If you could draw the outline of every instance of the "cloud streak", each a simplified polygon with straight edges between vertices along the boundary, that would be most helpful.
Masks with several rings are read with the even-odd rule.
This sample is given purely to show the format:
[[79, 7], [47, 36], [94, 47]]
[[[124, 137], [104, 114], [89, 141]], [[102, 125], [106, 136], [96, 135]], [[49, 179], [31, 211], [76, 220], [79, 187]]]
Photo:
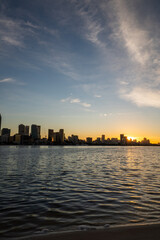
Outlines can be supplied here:
[[17, 85], [21, 85], [22, 86], [26, 85], [26, 83], [18, 81], [12, 78], [5, 78], [0, 80], [0, 84], [5, 83], [9, 83]]
[[5, 78], [1, 80], [0, 79], [0, 83], [14, 83], [16, 81], [12, 78]]
[[[25, 61], [31, 60], [30, 65], [34, 64], [44, 68], [49, 67], [57, 71], [65, 76], [67, 80], [75, 80], [78, 82], [77, 86], [82, 86], [84, 93], [98, 99], [105, 96], [105, 90], [107, 95], [107, 87], [110, 80], [113, 86], [116, 81], [118, 92], [120, 97], [139, 106], [159, 107], [158, 98], [158, 94], [160, 90], [160, 45], [159, 38], [160, 34], [159, 25], [151, 15], [147, 19], [147, 15], [140, 16], [139, 7], [139, 1], [115, 0], [107, 1], [84, 0], [80, 1], [76, 0], [68, 0], [68, 9], [64, 9], [63, 0], [56, 4], [51, 1], [47, 2], [47, 14], [48, 18], [53, 24], [47, 25], [45, 21], [40, 18], [29, 17], [27, 21], [21, 15], [16, 18], [7, 17], [7, 9], [2, 15], [0, 19], [0, 31], [1, 49], [8, 49], [8, 57], [10, 57], [10, 50], [19, 48], [27, 56]], [[69, 98], [66, 102], [73, 104], [78, 104], [86, 108], [90, 108], [91, 104], [84, 102], [77, 98], [73, 99]], [[10, 80], [1, 79], [0, 83], [7, 82], [14, 82]], [[78, 47], [73, 44], [78, 36]], [[76, 50], [81, 46], [85, 56], [81, 52]], [[41, 8], [45, 6], [44, 1], [40, 1]], [[52, 11], [54, 4], [60, 8]], [[85, 53], [88, 46], [90, 47], [90, 52]], [[67, 34], [64, 33], [64, 25], [66, 30]], [[150, 98], [150, 103], [148, 100], [148, 95]], [[90, 57], [89, 53], [94, 54]], [[18, 54], [18, 58], [22, 53]], [[154, 22], [154, 29], [152, 27]]]
[[71, 104], [78, 104], [86, 108], [90, 108], [91, 106], [91, 104], [81, 101], [79, 98], [75, 98], [67, 97], [69, 98], [61, 99], [62, 104], [63, 103], [66, 103], [67, 102]]
[[160, 90], [156, 90], [150, 89], [145, 88], [135, 87], [130, 92], [126, 93], [123, 94], [122, 97], [127, 100], [131, 101], [140, 107], [144, 106], [145, 108], [146, 106], [160, 108]]
[[120, 97], [137, 105], [141, 107], [146, 106], [159, 108], [160, 106], [159, 102], [160, 100], [159, 94], [160, 90], [160, 47], [160, 43], [159, 41], [160, 31], [158, 27], [155, 27], [160, 23], [154, 22], [154, 29], [153, 26], [153, 19], [155, 20], [151, 14], [149, 19], [147, 19], [147, 16], [140, 16], [140, 12], [137, 11], [138, 7], [137, 2], [132, 2], [132, 4], [125, 0], [118, 0], [120, 1], [112, 0], [110, 6], [111, 11], [112, 9], [111, 20], [113, 20], [111, 25], [113, 33], [112, 36], [113, 40], [126, 51], [127, 55], [126, 60], [126, 67], [124, 68], [120, 78], [118, 78], [118, 82], [120, 90]]
[[149, 32], [143, 27], [140, 26], [136, 20], [136, 16], [134, 12], [130, 11], [129, 10], [127, 6], [127, 2], [124, 0], [117, 1], [113, 0], [114, 5], [116, 12], [117, 22], [114, 29], [115, 33], [115, 36], [117, 36], [118, 40], [121, 40], [127, 50], [129, 54], [132, 58], [132, 60], [134, 60], [143, 66], [144, 65], [146, 64], [150, 57], [149, 48], [151, 47], [152, 43], [152, 39], [149, 35]]

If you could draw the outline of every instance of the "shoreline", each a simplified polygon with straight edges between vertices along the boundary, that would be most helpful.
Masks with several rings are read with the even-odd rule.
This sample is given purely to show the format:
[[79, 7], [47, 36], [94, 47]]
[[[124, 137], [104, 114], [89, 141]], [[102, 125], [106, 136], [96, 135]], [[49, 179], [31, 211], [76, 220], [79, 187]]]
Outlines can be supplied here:
[[59, 232], [46, 234], [36, 235], [20, 238], [22, 240], [91, 240], [89, 239], [96, 240], [159, 240], [160, 238], [160, 223], [153, 223], [149, 224], [140, 224], [128, 225], [110, 226], [112, 227], [96, 230], [90, 230], [84, 231], [86, 230], [80, 231], [81, 230], [73, 231]]

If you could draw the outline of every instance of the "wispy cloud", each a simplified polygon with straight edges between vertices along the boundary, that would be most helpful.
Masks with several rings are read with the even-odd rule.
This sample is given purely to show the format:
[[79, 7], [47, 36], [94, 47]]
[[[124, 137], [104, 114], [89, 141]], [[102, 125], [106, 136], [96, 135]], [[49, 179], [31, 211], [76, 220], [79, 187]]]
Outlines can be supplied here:
[[[108, 86], [107, 82], [106, 82], [103, 80], [99, 81], [98, 84], [95, 82], [97, 78], [98, 77], [99, 79], [99, 76], [94, 76], [92, 78], [92, 82], [89, 83], [85, 82], [87, 83], [78, 84], [75, 88], [79, 89], [80, 88], [89, 96], [96, 98], [102, 98], [102, 96], [105, 91]], [[95, 79], [93, 78], [95, 77]]]
[[16, 81], [12, 78], [5, 78], [1, 80], [0, 79], [0, 83], [14, 83]]
[[[7, 48], [9, 44], [10, 46], [15, 47], [24, 48], [28, 48], [29, 42], [30, 41], [26, 41], [28, 37], [33, 41], [36, 41], [38, 45], [43, 41], [44, 36], [48, 34], [48, 35], [56, 37], [58, 36], [58, 31], [52, 28], [50, 28], [46, 27], [48, 26], [35, 24], [29, 21], [27, 21], [27, 22], [20, 18], [20, 19], [9, 18], [9, 17], [2, 15], [0, 19], [0, 36], [1, 46], [4, 48], [7, 44], [6, 48]], [[42, 32], [46, 34], [42, 35]]]
[[144, 88], [136, 87], [129, 92], [125, 93], [123, 93], [122, 97], [127, 100], [131, 101], [141, 107], [142, 106], [148, 106], [153, 107], [160, 108], [160, 90], [156, 90]]
[[27, 84], [21, 81], [18, 81], [12, 78], [3, 78], [5, 79], [2, 79], [1, 78], [0, 83], [10, 83], [18, 85], [25, 85]]
[[79, 98], [75, 98], [67, 97], [69, 98], [61, 99], [62, 104], [63, 103], [68, 102], [72, 104], [78, 104], [86, 108], [90, 108], [91, 106], [91, 104], [81, 101]]
[[[47, 4], [48, 10], [46, 10], [48, 21], [55, 21], [55, 25], [51, 24], [50, 25], [39, 17], [40, 22], [32, 16], [26, 21], [20, 15], [15, 18], [8, 17], [4, 12], [0, 19], [0, 33], [1, 49], [7, 49], [9, 58], [11, 55], [9, 50], [18, 48], [27, 56], [23, 60], [30, 63], [30, 66], [34, 64], [40, 68], [50, 67], [53, 71], [57, 71], [68, 79], [77, 80], [77, 89], [80, 85], [86, 95], [98, 98], [104, 97], [108, 91], [107, 87], [110, 80], [112, 86], [116, 84], [116, 78], [118, 84], [119, 96], [125, 100], [130, 101], [139, 106], [153, 106], [158, 107], [157, 96], [160, 90], [160, 44], [159, 39], [160, 33], [159, 26], [156, 22], [156, 18], [148, 17], [144, 15], [140, 17], [137, 1], [117, 0], [106, 1], [86, 0], [68, 0], [68, 9], [64, 9], [63, 0], [56, 4], [56, 17], [51, 14], [54, 5], [50, 0]], [[77, 98], [68, 98], [68, 100], [64, 99], [60, 102], [68, 102], [72, 104], [78, 104], [86, 108], [90, 108], [91, 104], [84, 102]], [[89, 44], [89, 51], [81, 54], [77, 47], [73, 44], [75, 36], [79, 37], [78, 46], [86, 50]], [[151, 105], [146, 97], [150, 96], [153, 100]], [[43, 1], [40, 1], [41, 7], [45, 6]], [[66, 24], [64, 32], [62, 22]], [[19, 62], [22, 55], [18, 53]], [[5, 82], [2, 78], [0, 83]], [[57, 24], [59, 28], [56, 31]], [[62, 21], [58, 21], [63, 17]]]
[[136, 12], [134, 11], [130, 11], [128, 5], [127, 1], [123, 0], [117, 1], [113, 0], [114, 8], [115, 8], [117, 21], [115, 25], [114, 26], [114, 37], [121, 41], [124, 46], [132, 58], [132, 59], [136, 61], [143, 66], [144, 65], [145, 65], [150, 58], [150, 48], [152, 48], [153, 40], [152, 36], [151, 36], [149, 31], [139, 24], [139, 23], [136, 19]]
[[113, 113], [102, 113], [101, 112], [100, 117], [104, 117], [107, 118], [113, 115], [111, 114]]
[[80, 103], [81, 102], [80, 99], [76, 98], [77, 99], [72, 99], [71, 98], [70, 103]]
[[81, 104], [82, 106], [87, 108], [92, 106], [91, 105], [91, 104], [85, 102], [81, 102]]
[[3, 17], [1, 17], [0, 20], [0, 33], [1, 37], [0, 37], [2, 45], [3, 48], [5, 44], [18, 47], [23, 47], [23, 37], [24, 33], [21, 24], [21, 22], [19, 21], [14, 20], [9, 18]]
[[96, 98], [101, 98], [103, 96], [96, 94], [93, 96]]
[[8, 44], [15, 46], [23, 46], [22, 42], [18, 41], [20, 40], [14, 39], [10, 36], [3, 36], [2, 39], [2, 41], [6, 42]]
[[[117, 46], [122, 47], [126, 53], [126, 66], [121, 73], [121, 78], [118, 77], [118, 81], [120, 90], [119, 92], [121, 97], [126, 100], [130, 101], [139, 106], [160, 107], [159, 103], [160, 99], [159, 95], [160, 87], [160, 71], [159, 73], [160, 65], [160, 44], [159, 40], [160, 30], [156, 25], [160, 24], [156, 22], [152, 15], [148, 19], [145, 15], [141, 16], [139, 11], [137, 11], [137, 3], [136, 1], [131, 4], [125, 0], [120, 0], [118, 1], [114, 0], [110, 2], [111, 18], [111, 24], [113, 33], [112, 36], [113, 41], [117, 42]], [[152, 27], [154, 23], [154, 28]]]
[[84, 0], [82, 1], [72, 1], [72, 3], [74, 3], [76, 11], [76, 13], [81, 19], [83, 23], [83, 26], [81, 26], [81, 32], [85, 39], [86, 39], [95, 45], [101, 48], [104, 48], [106, 44], [104, 43], [106, 42], [101, 41], [100, 36], [104, 29], [104, 27], [101, 23], [101, 19], [98, 15], [97, 13], [97, 9], [93, 1]]

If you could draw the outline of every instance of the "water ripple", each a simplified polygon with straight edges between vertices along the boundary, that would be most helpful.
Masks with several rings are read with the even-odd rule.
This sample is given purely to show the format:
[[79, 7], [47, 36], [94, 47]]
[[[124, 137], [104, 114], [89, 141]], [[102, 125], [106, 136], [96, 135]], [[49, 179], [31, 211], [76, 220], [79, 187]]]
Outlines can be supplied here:
[[77, 229], [77, 226], [85, 225], [90, 226], [98, 226], [102, 227], [106, 224], [118, 224], [158, 222], [160, 218], [160, 176], [159, 172], [160, 166], [160, 148], [152, 147], [48, 147], [20, 147], [0, 146], [0, 193], [0, 235], [7, 239], [14, 237], [18, 238], [27, 235], [55, 231], [59, 231], [66, 229]]

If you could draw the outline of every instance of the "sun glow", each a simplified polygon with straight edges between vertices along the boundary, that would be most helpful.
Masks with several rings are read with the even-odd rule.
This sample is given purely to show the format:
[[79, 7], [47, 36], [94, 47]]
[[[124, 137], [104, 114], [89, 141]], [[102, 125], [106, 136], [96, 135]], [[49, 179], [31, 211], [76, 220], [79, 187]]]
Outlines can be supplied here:
[[133, 140], [132, 141], [136, 139], [136, 138], [131, 136], [127, 136], [128, 141], [129, 140]]

